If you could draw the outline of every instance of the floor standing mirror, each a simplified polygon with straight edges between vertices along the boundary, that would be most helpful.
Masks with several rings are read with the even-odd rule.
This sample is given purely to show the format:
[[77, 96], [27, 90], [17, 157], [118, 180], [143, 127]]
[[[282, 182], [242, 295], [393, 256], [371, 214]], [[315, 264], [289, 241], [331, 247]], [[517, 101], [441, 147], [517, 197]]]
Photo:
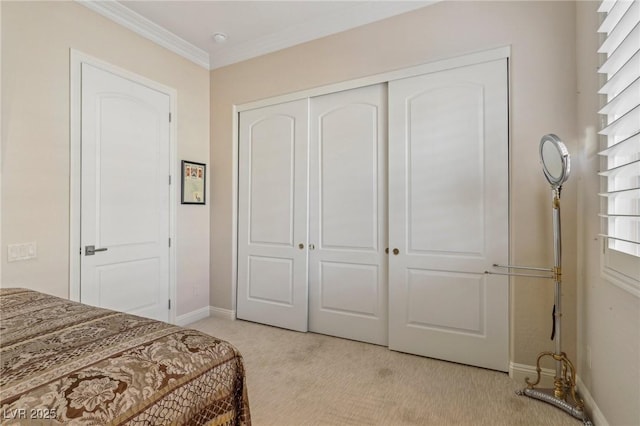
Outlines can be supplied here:
[[[561, 297], [562, 273], [562, 254], [560, 200], [562, 185], [570, 176], [570, 156], [564, 143], [554, 134], [546, 134], [540, 141], [539, 152], [544, 174], [551, 187], [552, 194], [554, 260], [554, 266], [550, 268], [541, 268], [506, 265], [492, 265], [497, 268], [508, 268], [507, 275], [533, 277], [554, 280], [555, 288], [553, 312], [553, 325], [551, 338], [555, 344], [555, 350], [551, 352], [541, 352], [538, 356], [536, 363], [537, 379], [533, 381], [526, 379], [527, 387], [517, 393], [549, 403], [563, 410], [569, 414], [583, 421], [584, 425], [593, 425], [584, 411], [584, 403], [577, 393], [576, 384], [576, 372], [573, 364], [562, 350], [561, 331], [562, 309]], [[555, 364], [554, 388], [550, 389], [541, 389], [537, 387], [541, 379], [541, 361], [545, 358], [552, 358]], [[512, 272], [512, 270], [521, 270], [536, 271], [531, 274], [526, 273]]]

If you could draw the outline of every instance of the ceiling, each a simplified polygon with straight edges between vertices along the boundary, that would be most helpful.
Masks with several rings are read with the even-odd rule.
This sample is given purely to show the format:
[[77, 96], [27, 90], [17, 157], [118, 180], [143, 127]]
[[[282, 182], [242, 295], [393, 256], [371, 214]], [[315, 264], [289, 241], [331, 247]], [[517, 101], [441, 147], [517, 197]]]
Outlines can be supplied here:
[[[149, 0], [94, 1], [78, 0], [82, 4], [145, 36], [209, 69], [217, 68], [298, 44], [430, 5], [435, 0], [414, 0], [410, 1], [384, 0], [335, 1], [331, 0], [246, 1], [242, 0], [229, 1], [211, 0], [199, 1], [183, 0], [179, 1]], [[212, 36], [216, 33], [226, 34], [227, 38], [224, 43], [217, 43]]]

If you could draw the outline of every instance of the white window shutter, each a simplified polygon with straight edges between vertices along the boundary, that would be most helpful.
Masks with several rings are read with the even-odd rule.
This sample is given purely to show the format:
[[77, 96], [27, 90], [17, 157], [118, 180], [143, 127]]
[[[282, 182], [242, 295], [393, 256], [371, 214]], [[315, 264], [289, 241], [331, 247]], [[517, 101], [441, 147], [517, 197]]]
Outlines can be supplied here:
[[[605, 249], [605, 267], [631, 280], [640, 282], [640, 0], [607, 0], [602, 2], [598, 11], [606, 15], [598, 31], [606, 36], [598, 52], [607, 56], [598, 72], [603, 74], [605, 82], [598, 93], [606, 97], [606, 102], [598, 113], [606, 117], [606, 124], [599, 133], [603, 136], [603, 149], [599, 154], [603, 157], [601, 173], [604, 191], [599, 195], [605, 198], [601, 215], [603, 219], [602, 235], [607, 241]], [[637, 288], [640, 295], [640, 284]]]

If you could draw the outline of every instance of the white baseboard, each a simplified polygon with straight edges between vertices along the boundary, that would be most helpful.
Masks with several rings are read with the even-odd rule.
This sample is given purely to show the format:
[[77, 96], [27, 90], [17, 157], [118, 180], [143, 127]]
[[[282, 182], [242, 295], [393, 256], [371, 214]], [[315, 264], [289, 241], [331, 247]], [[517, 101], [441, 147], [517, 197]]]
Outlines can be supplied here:
[[181, 315], [177, 316], [175, 320], [175, 325], [181, 326], [185, 326], [205, 318], [211, 317], [234, 320], [236, 319], [236, 314], [235, 310], [230, 310], [211, 306], [207, 306], [191, 312]]
[[191, 312], [181, 315], [177, 316], [175, 320], [175, 324], [179, 326], [184, 326], [195, 322], [205, 318], [209, 317], [210, 313], [209, 307], [207, 306]]
[[211, 306], [209, 306], [209, 312], [210, 316], [217, 318], [220, 318], [234, 320], [236, 319], [236, 314], [235, 310], [230, 310], [222, 308]]
[[[519, 383], [522, 383], [523, 387], [526, 386], [525, 380], [527, 377], [531, 381], [535, 381], [537, 377], [536, 367], [529, 365], [521, 364], [510, 362], [509, 369], [509, 377], [515, 380]], [[552, 388], [555, 375], [555, 370], [546, 368], [541, 368], [541, 380], [537, 387], [546, 388]]]
[[586, 411], [594, 425], [599, 426], [609, 426], [609, 424], [597, 405], [595, 401], [591, 395], [588, 389], [582, 381], [579, 375], [576, 378], [578, 392], [580, 396], [583, 400], [586, 408]]

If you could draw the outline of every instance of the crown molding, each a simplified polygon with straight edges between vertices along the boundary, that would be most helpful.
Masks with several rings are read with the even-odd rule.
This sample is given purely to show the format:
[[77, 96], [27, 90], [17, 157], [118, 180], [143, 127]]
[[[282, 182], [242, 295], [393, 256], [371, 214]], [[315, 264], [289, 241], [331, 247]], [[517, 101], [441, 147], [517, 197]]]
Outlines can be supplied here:
[[251, 40], [235, 46], [221, 49], [211, 57], [208, 52], [199, 48], [123, 5], [115, 0], [74, 0], [78, 3], [189, 60], [209, 70], [218, 68], [327, 36], [431, 5], [441, 0], [363, 2], [352, 7], [332, 14], [319, 16], [312, 20], [303, 22], [257, 40]]
[[205, 51], [195, 46], [135, 12], [116, 1], [112, 0], [104, 1], [76, 0], [76, 2], [125, 27], [167, 49], [207, 69], [210, 69], [210, 63], [209, 54]]
[[214, 69], [286, 48], [357, 27], [434, 4], [443, 0], [427, 0], [423, 1], [375, 2], [366, 2], [332, 14], [319, 16], [315, 19], [299, 23], [299, 24], [262, 38], [260, 41], [251, 40], [233, 47], [222, 49], [211, 58], [210, 69]]

